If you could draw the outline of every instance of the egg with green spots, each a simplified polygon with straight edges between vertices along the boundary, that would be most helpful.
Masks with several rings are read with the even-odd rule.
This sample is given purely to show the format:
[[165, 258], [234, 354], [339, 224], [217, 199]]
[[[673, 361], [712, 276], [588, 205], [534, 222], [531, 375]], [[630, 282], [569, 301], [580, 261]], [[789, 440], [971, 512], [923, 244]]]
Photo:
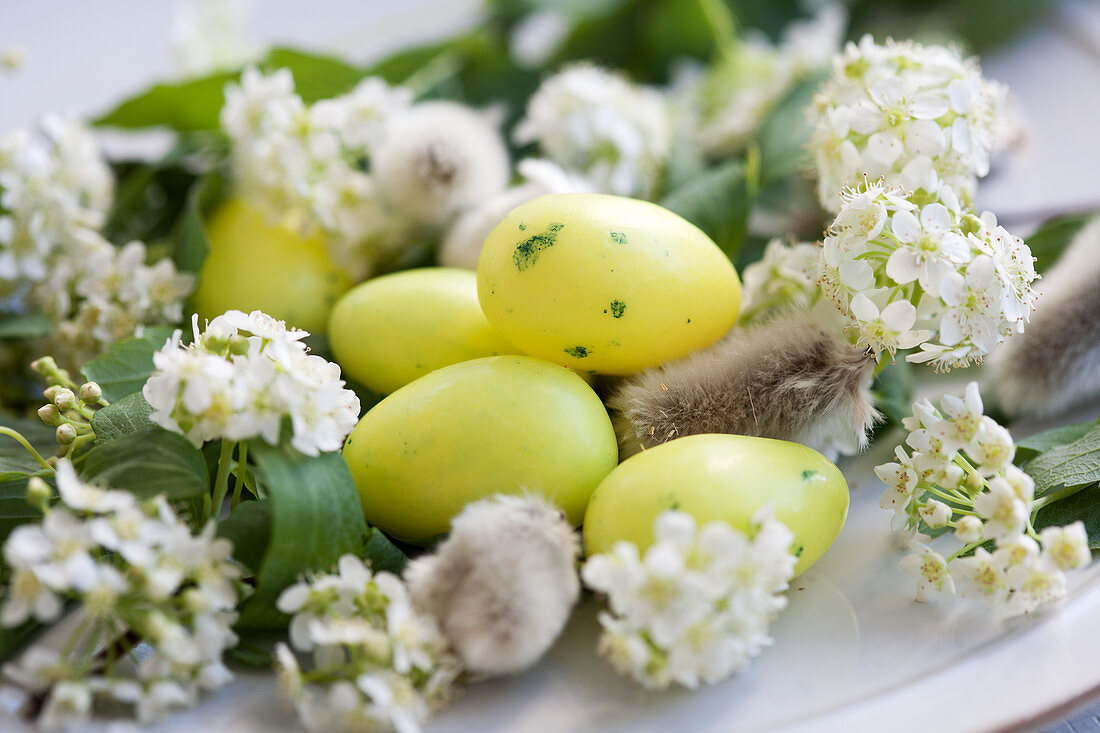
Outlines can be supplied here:
[[359, 494], [366, 522], [401, 540], [420, 544], [448, 531], [450, 520], [468, 503], [499, 493], [520, 494], [528, 492], [547, 497], [563, 510], [575, 526], [581, 524], [589, 497], [599, 482], [615, 467], [618, 457], [615, 433], [602, 401], [583, 379], [569, 369], [529, 356], [498, 356], [476, 359], [442, 368], [395, 391], [365, 414], [346, 441], [343, 452]]
[[679, 216], [650, 202], [599, 194], [553, 194], [537, 198], [512, 210], [486, 237], [478, 265], [478, 296], [487, 320], [520, 350], [572, 368], [606, 374], [628, 374], [686, 355], [719, 339], [734, 325], [739, 311], [740, 283], [730, 260], [702, 231]]
[[293, 326], [315, 333], [325, 333], [329, 314], [335, 302], [354, 283], [331, 259], [325, 237], [321, 234], [305, 237], [290, 228], [269, 221], [262, 212], [241, 198], [229, 198], [209, 217], [204, 226], [209, 248], [191, 301], [201, 318], [211, 319], [233, 308], [247, 312], [258, 309]]
[[372, 279], [353, 288], [338, 301], [329, 319], [329, 341], [336, 360], [348, 375], [379, 394], [387, 394], [441, 367], [477, 358], [518, 352], [487, 321], [478, 303], [476, 275], [470, 270], [448, 268], [426, 268], [399, 272]]
[[756, 513], [770, 504], [775, 518], [785, 524], [796, 536], [791, 551], [797, 554], [796, 576], [816, 562], [834, 542], [845, 522], [849, 504], [849, 489], [841, 471], [823, 455], [801, 444], [758, 437], [731, 435], [694, 435], [670, 441], [627, 459], [604, 479], [593, 494], [586, 513], [583, 532], [586, 551], [589, 555], [610, 551], [617, 540], [635, 542], [643, 552], [653, 541], [652, 531], [655, 518], [666, 509], [677, 509], [692, 515], [699, 524], [720, 520], [747, 532]]

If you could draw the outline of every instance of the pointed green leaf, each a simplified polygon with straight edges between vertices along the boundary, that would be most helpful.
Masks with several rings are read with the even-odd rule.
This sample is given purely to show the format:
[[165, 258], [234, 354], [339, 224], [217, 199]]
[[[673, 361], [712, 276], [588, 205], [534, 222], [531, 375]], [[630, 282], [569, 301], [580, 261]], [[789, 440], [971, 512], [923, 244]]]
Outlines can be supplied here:
[[140, 391], [145, 382], [154, 370], [152, 358], [154, 353], [162, 348], [174, 329], [164, 326], [146, 328], [143, 336], [116, 342], [105, 352], [87, 364], [81, 371], [86, 380], [98, 383], [108, 401], [115, 402], [130, 394]]
[[172, 501], [201, 495], [209, 491], [209, 476], [203, 454], [181, 435], [154, 426], [148, 431], [131, 433], [98, 445], [88, 452], [81, 471], [82, 478], [95, 484], [128, 491], [141, 498], [149, 498], [163, 493]]

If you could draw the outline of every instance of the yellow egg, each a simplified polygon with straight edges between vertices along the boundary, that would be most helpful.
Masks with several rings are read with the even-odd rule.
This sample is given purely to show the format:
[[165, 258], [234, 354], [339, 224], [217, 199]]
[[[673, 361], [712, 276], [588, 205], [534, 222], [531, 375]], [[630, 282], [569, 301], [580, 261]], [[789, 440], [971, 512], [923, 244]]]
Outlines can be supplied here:
[[440, 368], [396, 391], [367, 412], [347, 439], [343, 452], [357, 487], [367, 522], [402, 540], [422, 543], [448, 531], [450, 520], [470, 502], [499, 493], [519, 494], [528, 491], [548, 498], [558, 505], [575, 525], [579, 525], [593, 488], [617, 465], [617, 444], [612, 424], [598, 396], [578, 375], [563, 367], [528, 356], [492, 356]]
[[293, 326], [315, 333], [325, 333], [329, 313], [336, 301], [352, 284], [347, 275], [332, 262], [323, 236], [319, 234], [307, 238], [283, 226], [270, 224], [261, 211], [240, 198], [229, 198], [206, 221], [205, 228], [209, 244], [209, 252], [200, 273], [198, 287], [191, 300], [200, 317], [210, 319], [230, 309], [237, 309], [247, 312], [258, 309]]
[[476, 275], [470, 270], [445, 268], [426, 268], [400, 272], [370, 280], [353, 288], [338, 301], [329, 319], [329, 341], [336, 360], [349, 375], [377, 393], [387, 394], [438, 368], [480, 357], [517, 352], [486, 320], [478, 303]]
[[775, 516], [796, 535], [793, 551], [800, 557], [794, 573], [798, 575], [819, 559], [837, 538], [846, 519], [849, 502], [849, 490], [841, 471], [820, 453], [800, 444], [764, 438], [733, 435], [695, 435], [674, 440], [628, 458], [604, 479], [593, 494], [584, 519], [584, 541], [588, 555], [608, 552], [619, 539], [636, 543], [643, 552], [652, 543], [654, 519], [664, 510], [675, 509], [691, 514], [700, 524], [721, 519], [746, 532], [755, 513], [770, 503]]
[[648, 202], [599, 194], [556, 194], [539, 197], [512, 210], [485, 240], [478, 266], [478, 295], [488, 321], [520, 350], [575, 369], [611, 374], [629, 374], [688, 354], [717, 340], [733, 326], [739, 312], [740, 284], [731, 262], [701, 230], [672, 212]]

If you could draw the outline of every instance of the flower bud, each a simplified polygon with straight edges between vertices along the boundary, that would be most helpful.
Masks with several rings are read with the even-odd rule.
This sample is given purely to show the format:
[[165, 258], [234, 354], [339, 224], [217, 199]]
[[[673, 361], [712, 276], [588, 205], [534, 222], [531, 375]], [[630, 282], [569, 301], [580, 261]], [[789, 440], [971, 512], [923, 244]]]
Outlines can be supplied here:
[[43, 391], [43, 395], [49, 402], [53, 403], [58, 393], [63, 387], [57, 385], [53, 385], [48, 387]]
[[230, 353], [236, 355], [243, 355], [247, 353], [249, 349], [249, 342], [246, 338], [236, 335], [235, 335], [229, 339], [228, 349]]
[[80, 399], [84, 402], [90, 404], [99, 404], [103, 393], [101, 388], [96, 382], [88, 382], [80, 386]]
[[201, 342], [204, 349], [212, 353], [221, 354], [225, 351], [230, 341], [224, 333], [211, 329], [204, 334]]
[[69, 423], [63, 423], [57, 427], [55, 434], [56, 440], [60, 445], [65, 446], [72, 444], [77, 436], [76, 429]]
[[48, 376], [53, 373], [56, 373], [59, 369], [53, 357], [45, 356], [33, 361], [30, 365], [33, 371], [43, 376]]
[[55, 394], [52, 401], [62, 412], [73, 409], [77, 406], [77, 399], [75, 394], [72, 390], [65, 388], [60, 388]]
[[58, 424], [61, 418], [60, 410], [53, 404], [48, 404], [41, 407], [37, 412], [38, 415], [43, 422], [47, 425], [54, 426]]
[[32, 476], [28, 481], [25, 498], [28, 503], [33, 507], [44, 513], [48, 510], [50, 500], [53, 496], [53, 492], [51, 488], [44, 480], [36, 476]]

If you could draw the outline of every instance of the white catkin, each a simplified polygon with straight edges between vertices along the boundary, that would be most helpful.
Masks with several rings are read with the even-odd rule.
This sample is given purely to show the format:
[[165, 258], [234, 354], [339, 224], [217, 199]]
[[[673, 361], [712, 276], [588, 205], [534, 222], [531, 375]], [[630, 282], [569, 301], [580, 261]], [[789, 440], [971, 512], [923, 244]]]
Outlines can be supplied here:
[[580, 592], [575, 560], [579, 549], [575, 533], [558, 508], [537, 497], [499, 496], [468, 505], [452, 522], [452, 532], [433, 554], [419, 558], [409, 565], [404, 575], [415, 604], [434, 615], [466, 668], [475, 673], [490, 675], [515, 673], [532, 665], [545, 653], [561, 631]]
[[447, 224], [455, 216], [503, 190], [508, 182], [510, 171], [506, 145], [490, 116], [458, 103], [438, 101], [421, 103], [394, 115], [388, 124], [385, 140], [372, 158], [371, 165], [380, 192], [395, 209], [416, 222], [433, 227]]
[[639, 374], [620, 384], [609, 399], [624, 456], [685, 435], [712, 433], [740, 434], [796, 441], [827, 453], [852, 452], [866, 446], [866, 432], [878, 417], [869, 394], [875, 360], [867, 351], [849, 345], [839, 334], [819, 324], [807, 315], [793, 312], [756, 327], [734, 330], [718, 343], [685, 358]]
[[1053, 268], [1039, 281], [1040, 295], [1026, 331], [1012, 336], [989, 360], [993, 375], [989, 381], [1004, 411], [1012, 415], [1046, 416], [1058, 413], [1081, 401], [1100, 395], [1100, 218], [1096, 218], [1081, 230]]

